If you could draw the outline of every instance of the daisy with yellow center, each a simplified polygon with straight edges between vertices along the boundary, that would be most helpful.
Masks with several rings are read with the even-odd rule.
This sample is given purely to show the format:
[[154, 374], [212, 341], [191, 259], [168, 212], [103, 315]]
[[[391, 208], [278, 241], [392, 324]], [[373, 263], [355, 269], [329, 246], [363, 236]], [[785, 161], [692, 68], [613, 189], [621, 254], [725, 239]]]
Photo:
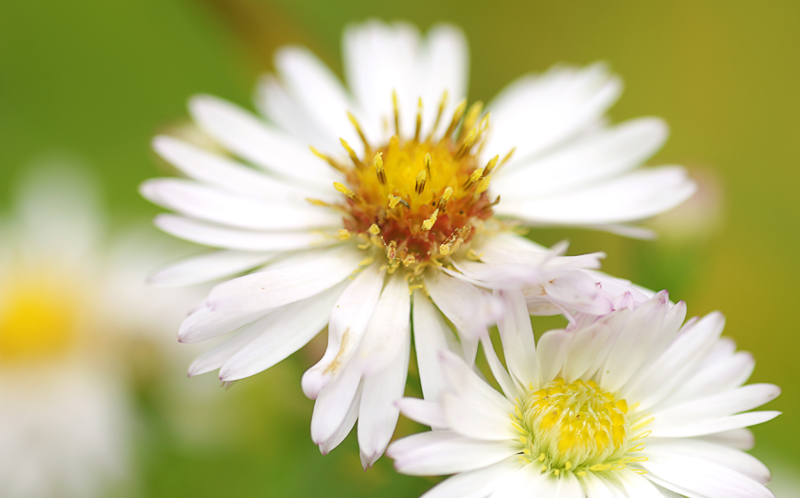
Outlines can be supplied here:
[[372, 22], [348, 28], [344, 38], [345, 73], [349, 90], [310, 52], [293, 46], [279, 51], [275, 61], [277, 76], [265, 76], [255, 101], [266, 120], [211, 96], [193, 98], [189, 109], [200, 128], [231, 153], [225, 157], [166, 136], [155, 139], [155, 150], [189, 178], [152, 180], [141, 186], [144, 197], [179, 214], [160, 214], [155, 223], [167, 233], [221, 250], [179, 263], [153, 276], [154, 283], [171, 286], [228, 277], [182, 325], [179, 340], [192, 343], [231, 333], [229, 340], [201, 357], [189, 368], [192, 375], [218, 369], [223, 382], [251, 376], [281, 361], [328, 326], [329, 346], [323, 358], [303, 378], [303, 390], [316, 401], [311, 435], [325, 453], [340, 443], [357, 420], [363, 466], [370, 466], [385, 450], [399, 414], [391, 402], [403, 394], [411, 341], [411, 324], [424, 394], [433, 397], [442, 384], [436, 354], [443, 346], [474, 359], [479, 335], [497, 306], [488, 290], [509, 284], [526, 288], [532, 313], [608, 312], [611, 304], [595, 284], [607, 278], [583, 271], [598, 267], [600, 254], [563, 258], [564, 246], [549, 251], [517, 235], [525, 225], [572, 225], [635, 234], [643, 231], [626, 225], [678, 205], [695, 188], [679, 166], [632, 171], [663, 144], [667, 128], [657, 119], [641, 119], [608, 128], [602, 116], [619, 95], [620, 81], [599, 64], [585, 68], [557, 67], [542, 75], [521, 78], [487, 106], [466, 102], [467, 47], [461, 32], [449, 26], [434, 27], [425, 38], [409, 25]]
[[180, 323], [180, 316], [168, 308], [155, 311], [155, 303], [177, 305], [189, 302], [186, 298], [179, 303], [165, 294], [156, 295], [142, 283], [141, 274], [127, 271], [141, 256], [141, 246], [134, 258], [115, 261], [102, 249], [100, 209], [91, 180], [78, 168], [45, 167], [28, 170], [11, 212], [0, 215], [0, 348], [0, 455], [5, 470], [0, 482], [0, 496], [7, 498], [39, 496], [80, 497], [104, 495], [108, 484], [125, 479], [128, 474], [131, 414], [119, 354], [125, 333], [151, 328], [162, 333]]
[[752, 356], [736, 352], [732, 341], [720, 337], [725, 322], [718, 312], [682, 325], [687, 311], [684, 303], [670, 304], [665, 291], [637, 305], [632, 301], [606, 315], [586, 320], [568, 330], [552, 330], [535, 343], [523, 294], [518, 291], [502, 292], [507, 312], [498, 325], [506, 366], [501, 364], [488, 337], [484, 339], [486, 358], [502, 395], [459, 358], [446, 350], [440, 358], [447, 384], [437, 400], [402, 399], [398, 404], [405, 415], [436, 430], [398, 440], [387, 450], [399, 472], [415, 475], [457, 474], [426, 493], [425, 498], [551, 496], [567, 498], [623, 497], [637, 498], [691, 496], [714, 498], [773, 497], [765, 485], [771, 477], [762, 463], [740, 450], [752, 447], [752, 435], [745, 427], [773, 419], [777, 412], [746, 412], [775, 398], [780, 390], [769, 383], [743, 386], [753, 369]]

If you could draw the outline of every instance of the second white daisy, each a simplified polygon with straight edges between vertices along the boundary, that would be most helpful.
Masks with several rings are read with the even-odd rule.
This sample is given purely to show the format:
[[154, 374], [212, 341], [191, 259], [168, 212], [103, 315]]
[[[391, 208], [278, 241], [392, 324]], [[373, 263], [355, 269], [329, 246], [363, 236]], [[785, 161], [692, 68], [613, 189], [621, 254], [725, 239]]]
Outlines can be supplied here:
[[458, 358], [445, 351], [440, 357], [448, 383], [437, 401], [405, 399], [398, 403], [405, 415], [437, 430], [410, 436], [393, 444], [388, 450], [399, 472], [415, 475], [457, 474], [426, 493], [426, 498], [500, 498], [520, 496], [670, 498], [682, 495], [711, 498], [766, 498], [774, 496], [765, 486], [771, 476], [763, 464], [740, 450], [752, 447], [752, 435], [745, 427], [771, 420], [778, 412], [746, 412], [776, 398], [780, 389], [767, 383], [743, 386], [755, 364], [748, 353], [736, 353], [733, 341], [719, 338], [725, 321], [718, 312], [682, 325], [687, 310], [682, 302], [671, 306], [664, 291], [636, 307], [631, 300], [623, 308], [571, 329], [546, 332], [535, 345], [524, 298], [518, 291], [505, 294], [509, 305], [506, 318], [498, 324], [508, 370], [501, 365], [490, 343], [485, 341], [488, 362], [503, 394], [499, 393]]

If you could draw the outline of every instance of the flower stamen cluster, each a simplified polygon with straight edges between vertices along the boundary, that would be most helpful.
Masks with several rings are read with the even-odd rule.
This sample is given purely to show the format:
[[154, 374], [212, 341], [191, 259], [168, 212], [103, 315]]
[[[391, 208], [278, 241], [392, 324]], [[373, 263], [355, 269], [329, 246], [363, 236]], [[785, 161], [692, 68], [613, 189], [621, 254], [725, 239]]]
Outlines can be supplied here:
[[625, 469], [628, 463], [643, 461], [647, 459], [625, 456], [631, 452], [642, 451], [644, 443], [634, 443], [648, 435], [646, 433], [631, 438], [632, 433], [642, 425], [631, 427], [635, 420], [625, 399], [618, 399], [611, 393], [604, 391], [593, 381], [576, 380], [568, 384], [562, 379], [557, 379], [538, 389], [531, 388], [526, 396], [517, 403], [512, 419], [516, 428], [522, 433], [521, 440], [524, 444], [523, 458], [527, 463], [541, 462], [541, 472], [553, 472], [556, 476], [568, 471], [583, 476], [587, 471], [596, 472], [615, 471]]
[[340, 238], [360, 237], [362, 250], [378, 246], [386, 255], [388, 272], [393, 272], [402, 265], [418, 276], [427, 266], [441, 266], [448, 257], [465, 248], [493, 214], [492, 207], [500, 200], [491, 201], [487, 192], [493, 172], [509, 158], [509, 153], [502, 162], [497, 155], [484, 165], [478, 164], [478, 155], [489, 129], [489, 114], [480, 119], [483, 103], [477, 102], [467, 109], [465, 100], [457, 107], [444, 134], [436, 140], [434, 133], [441, 121], [448, 99], [444, 92], [432, 131], [422, 138], [422, 98], [418, 102], [414, 138], [404, 139], [400, 132], [400, 117], [394, 95], [394, 135], [382, 146], [374, 146], [368, 141], [355, 117], [348, 115], [364, 145], [363, 158], [359, 156], [345, 140], [340, 140], [350, 159], [350, 163], [344, 163], [315, 151], [333, 167], [345, 175], [346, 184], [337, 182], [333, 185], [345, 198], [339, 207], [345, 213], [344, 228], [339, 231]]

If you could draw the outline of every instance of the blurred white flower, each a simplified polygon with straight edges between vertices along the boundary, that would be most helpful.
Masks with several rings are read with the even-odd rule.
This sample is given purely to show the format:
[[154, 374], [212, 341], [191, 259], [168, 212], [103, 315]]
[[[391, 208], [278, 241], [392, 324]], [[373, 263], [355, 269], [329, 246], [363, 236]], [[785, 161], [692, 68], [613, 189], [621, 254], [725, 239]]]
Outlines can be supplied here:
[[[638, 235], [643, 231], [624, 225], [672, 208], [692, 194], [695, 185], [677, 165], [633, 171], [661, 146], [667, 134], [665, 123], [651, 117], [606, 127], [603, 115], [620, 94], [621, 82], [601, 65], [555, 68], [542, 75], [522, 77], [484, 109], [481, 103], [466, 107], [468, 52], [463, 33], [450, 26], [434, 27], [425, 38], [411, 25], [371, 22], [346, 29], [344, 37], [345, 69], [349, 90], [309, 51], [295, 47], [281, 49], [275, 59], [279, 77], [265, 77], [256, 102], [269, 122], [216, 98], [202, 95], [191, 100], [190, 111], [201, 129], [254, 168], [173, 138], [157, 137], [154, 148], [190, 179], [154, 179], [140, 189], [150, 201], [179, 213], [158, 216], [155, 223], [167, 233], [222, 250], [169, 267], [152, 279], [162, 285], [189, 284], [259, 270], [219, 285], [181, 327], [181, 341], [196, 342], [234, 332], [229, 340], [192, 364], [191, 375], [218, 369], [222, 381], [241, 379], [266, 369], [298, 350], [328, 324], [329, 346], [323, 357], [303, 378], [303, 391], [316, 401], [311, 436], [325, 454], [340, 443], [359, 418], [358, 436], [365, 468], [382, 455], [394, 429], [398, 413], [391, 402], [404, 393], [412, 322], [424, 394], [430, 397], [440, 382], [434, 351], [446, 346], [474, 359], [477, 335], [494, 306], [484, 288], [504, 284], [495, 275], [522, 282], [550, 313], [598, 306], [595, 282], [579, 269], [598, 267], [598, 254], [572, 259], [544, 250], [513, 233], [514, 226], [571, 225]], [[455, 326], [458, 340], [452, 333], [445, 317]]]
[[403, 414], [435, 429], [397, 441], [387, 450], [399, 472], [415, 475], [457, 474], [424, 494], [428, 498], [466, 498], [530, 496], [574, 498], [617, 497], [646, 498], [688, 496], [730, 498], [773, 497], [764, 485], [770, 481], [769, 471], [761, 462], [740, 450], [752, 447], [752, 435], [745, 427], [771, 420], [778, 412], [747, 412], [777, 397], [780, 389], [767, 383], [743, 386], [755, 364], [749, 353], [736, 352], [733, 341], [719, 338], [725, 322], [719, 312], [683, 323], [686, 311], [684, 303], [670, 304], [665, 291], [637, 306], [630, 300], [618, 310], [570, 330], [549, 330], [535, 345], [524, 297], [517, 291], [505, 293], [509, 309], [499, 328], [507, 369], [503, 367], [489, 342], [485, 342], [488, 362], [503, 393], [498, 392], [457, 357], [446, 351], [439, 357], [448, 382], [437, 401], [406, 398], [398, 402]]
[[[178, 325], [182, 317], [174, 308], [188, 303], [144, 287], [144, 273], [133, 275], [127, 271], [135, 259], [113, 259], [105, 242], [102, 214], [95, 187], [83, 170], [74, 167], [34, 169], [16, 191], [17, 196], [13, 211], [0, 217], [0, 412], [0, 497], [84, 497], [103, 496], [106, 485], [127, 481], [131, 473], [131, 409], [128, 398], [126, 334], [156, 328], [161, 335]], [[165, 313], [152, 307], [154, 300], [162, 303]]]

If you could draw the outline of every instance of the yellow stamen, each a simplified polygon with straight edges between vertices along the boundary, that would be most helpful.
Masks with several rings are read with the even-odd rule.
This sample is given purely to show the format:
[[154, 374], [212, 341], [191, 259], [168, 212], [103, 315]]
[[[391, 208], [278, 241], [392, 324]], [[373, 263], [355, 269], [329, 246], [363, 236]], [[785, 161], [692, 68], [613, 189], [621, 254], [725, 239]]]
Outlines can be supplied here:
[[337, 182], [333, 183], [335, 189], [347, 197], [352, 200], [357, 200], [357, 198], [354, 191], [350, 189], [341, 183]]
[[419, 141], [422, 123], [423, 105], [421, 96], [418, 100], [417, 112], [414, 139], [415, 141]]
[[445, 208], [453, 193], [452, 187], [447, 187], [438, 202], [438, 209], [443, 211]]
[[436, 223], [439, 211], [437, 208], [432, 214], [430, 218], [424, 221], [422, 225], [422, 230], [428, 231], [432, 229], [433, 225]]
[[445, 90], [440, 101], [437, 113], [434, 124], [426, 140], [430, 140], [439, 126], [445, 108], [447, 104], [448, 98], [448, 92], [449, 91]]
[[383, 153], [379, 152], [375, 155], [373, 163], [376, 170], [376, 174], [381, 184], [386, 185], [386, 176], [382, 159]]
[[427, 176], [426, 171], [420, 171], [416, 178], [415, 187], [415, 192], [421, 195], [424, 190], [426, 182]]
[[399, 136], [400, 132], [399, 111], [398, 108], [398, 102], [397, 93], [394, 89], [392, 92], [392, 101], [394, 118], [395, 134], [397, 136]]
[[355, 152], [350, 146], [347, 141], [340, 137], [340, 142], [347, 152], [351, 160], [355, 166], [359, 168], [363, 168], [363, 164]]
[[452, 135], [462, 118], [466, 109], [467, 102], [465, 98], [458, 106], [455, 111], [451, 122], [442, 138], [447, 139], [452, 136]]
[[466, 135], [467, 131], [472, 129], [475, 125], [480, 114], [483, 108], [483, 104], [481, 101], [477, 101], [472, 104], [468, 110], [465, 115], [460, 134], [459, 139], [461, 139]]
[[349, 120], [356, 130], [365, 148], [365, 151], [369, 151], [371, 149], [370, 145], [367, 140], [359, 123], [355, 117], [351, 112], [347, 111], [347, 115]]
[[324, 160], [331, 166], [338, 171], [343, 172], [341, 173], [346, 173], [346, 168], [340, 165], [332, 158], [322, 153], [312, 146], [309, 146], [310, 150], [318, 157]]

